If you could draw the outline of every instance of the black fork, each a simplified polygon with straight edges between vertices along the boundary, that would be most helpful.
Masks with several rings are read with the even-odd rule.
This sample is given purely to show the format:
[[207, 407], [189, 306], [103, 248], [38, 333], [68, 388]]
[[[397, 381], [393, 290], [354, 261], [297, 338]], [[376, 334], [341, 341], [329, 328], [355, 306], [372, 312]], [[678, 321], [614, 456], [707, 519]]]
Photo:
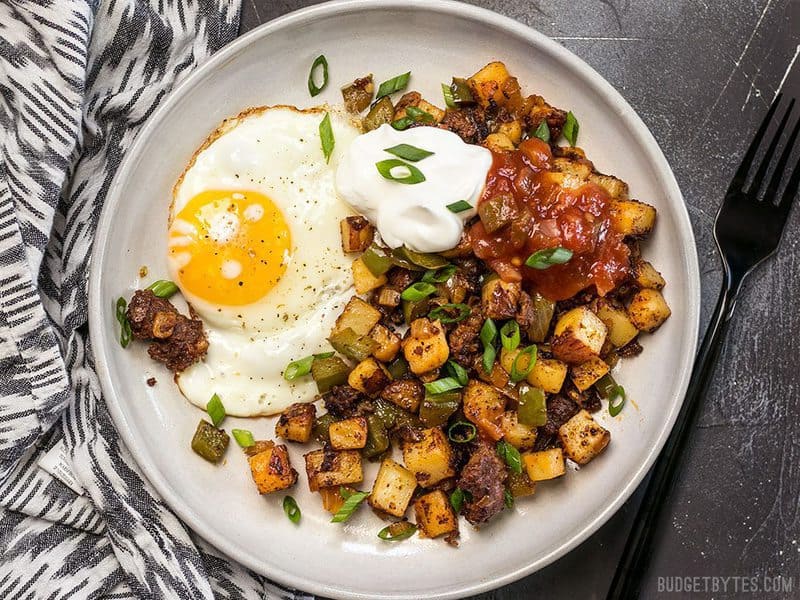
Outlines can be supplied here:
[[[800, 117], [792, 130], [777, 161], [773, 161], [781, 140], [788, 128], [795, 102], [791, 99], [756, 171], [749, 188], [745, 190], [746, 181], [753, 168], [756, 154], [783, 98], [778, 94], [758, 130], [728, 189], [715, 221], [714, 234], [724, 269], [723, 288], [697, 356], [685, 400], [673, 430], [652, 471], [650, 480], [607, 596], [607, 600], [631, 600], [639, 597], [642, 581], [653, 553], [653, 542], [659, 518], [674, 485], [681, 457], [709, 384], [744, 280], [759, 265], [776, 252], [800, 183], [800, 159], [786, 179], [787, 167], [800, 130]], [[764, 188], [770, 166], [774, 168]]]

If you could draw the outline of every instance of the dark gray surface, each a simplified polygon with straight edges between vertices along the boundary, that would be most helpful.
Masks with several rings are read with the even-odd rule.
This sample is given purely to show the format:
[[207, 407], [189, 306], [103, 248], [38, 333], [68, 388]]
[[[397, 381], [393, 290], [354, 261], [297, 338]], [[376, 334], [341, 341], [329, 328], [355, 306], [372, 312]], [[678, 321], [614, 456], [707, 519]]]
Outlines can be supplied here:
[[[800, 343], [800, 279], [799, 208], [792, 217], [779, 255], [754, 275], [746, 285], [713, 386], [686, 457], [682, 477], [662, 527], [658, 550], [647, 583], [644, 598], [800, 598]], [[556, 39], [586, 61], [620, 91], [654, 133], [675, 173], [688, 205], [697, 240], [703, 288], [702, 328], [710, 315], [719, 289], [720, 267], [712, 237], [713, 217], [737, 163], [784, 77], [784, 90], [800, 96], [800, 0], [669, 1], [587, 0], [540, 2], [485, 0], [473, 2], [512, 17]], [[533, 597], [556, 600], [604, 597], [642, 493], [642, 489], [593, 537], [562, 559], [534, 575], [477, 598], [503, 600]], [[728, 591], [686, 594], [659, 592], [659, 576], [759, 577], [763, 575], [793, 577], [791, 592], [732, 592], [735, 580], [728, 580]], [[313, 2], [297, 0], [244, 0], [242, 31]]]

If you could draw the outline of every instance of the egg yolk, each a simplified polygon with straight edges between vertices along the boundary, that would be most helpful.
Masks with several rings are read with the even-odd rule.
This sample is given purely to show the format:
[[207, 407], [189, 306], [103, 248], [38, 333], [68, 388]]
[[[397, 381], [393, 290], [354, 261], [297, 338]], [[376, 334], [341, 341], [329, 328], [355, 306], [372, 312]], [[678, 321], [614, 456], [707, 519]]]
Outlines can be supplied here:
[[266, 295], [277, 283], [285, 271], [291, 253], [291, 234], [283, 215], [270, 198], [258, 192], [250, 191], [208, 190], [193, 197], [175, 216], [169, 231], [169, 252], [171, 260], [178, 268], [178, 283], [182, 289], [208, 302], [225, 305], [244, 305], [252, 303]]

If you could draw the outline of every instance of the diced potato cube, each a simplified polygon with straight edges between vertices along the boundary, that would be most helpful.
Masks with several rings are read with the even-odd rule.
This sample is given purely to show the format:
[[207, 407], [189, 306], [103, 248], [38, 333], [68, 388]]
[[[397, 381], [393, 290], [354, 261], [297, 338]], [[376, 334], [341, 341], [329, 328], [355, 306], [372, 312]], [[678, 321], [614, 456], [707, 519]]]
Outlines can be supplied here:
[[409, 365], [410, 370], [417, 375], [429, 372], [442, 366], [447, 360], [449, 356], [449, 348], [444, 327], [439, 321], [431, 321], [426, 318], [419, 318], [411, 322], [409, 335], [402, 343], [405, 358]]
[[260, 494], [265, 494], [286, 489], [294, 485], [297, 479], [297, 471], [292, 468], [286, 445], [274, 445], [248, 458], [253, 479]]
[[342, 450], [361, 449], [366, 445], [368, 428], [366, 418], [362, 417], [354, 417], [331, 423], [329, 427], [329, 435], [331, 446], [337, 450]]
[[389, 286], [383, 286], [377, 294], [377, 303], [382, 306], [396, 307], [400, 305], [401, 301], [401, 292]]
[[566, 472], [564, 455], [561, 448], [554, 448], [535, 452], [522, 454], [522, 457], [528, 477], [534, 482], [552, 479], [562, 476]]
[[373, 355], [376, 359], [386, 363], [393, 361], [400, 349], [400, 337], [394, 332], [384, 325], [378, 324], [371, 330], [370, 337], [376, 342], [376, 346], [373, 351]]
[[573, 382], [578, 390], [583, 391], [588, 389], [609, 372], [610, 368], [608, 364], [599, 357], [593, 357], [593, 358], [579, 365], [573, 366], [571, 370], [571, 377]]
[[601, 319], [586, 306], [579, 306], [567, 312], [557, 321], [551, 343], [552, 352], [555, 357], [570, 364], [580, 364], [599, 354], [603, 346], [607, 333], [607, 328]]
[[528, 383], [535, 387], [539, 387], [544, 391], [551, 394], [558, 393], [562, 387], [568, 372], [568, 366], [563, 362], [556, 359], [548, 359], [538, 358], [527, 378]]
[[387, 386], [391, 381], [391, 376], [386, 368], [380, 363], [373, 358], [368, 358], [354, 367], [348, 377], [348, 384], [355, 389], [372, 397], [377, 396], [383, 388]]
[[626, 345], [638, 335], [639, 331], [628, 316], [627, 312], [623, 309], [614, 306], [606, 300], [600, 300], [597, 304], [596, 315], [603, 321], [607, 328], [608, 332], [608, 341], [615, 347], [621, 347]]
[[363, 294], [383, 286], [387, 281], [386, 274], [375, 277], [360, 257], [351, 263], [354, 285], [355, 289], [358, 294]]
[[633, 269], [633, 275], [637, 285], [641, 288], [646, 288], [660, 290], [665, 286], [666, 282], [662, 275], [654, 268], [652, 264], [645, 260], [640, 259], [635, 262]]
[[496, 387], [477, 380], [470, 380], [463, 393], [463, 410], [465, 417], [476, 425], [486, 436], [495, 441], [499, 440], [503, 434], [500, 424], [500, 419], [505, 410], [506, 402], [506, 396]]
[[441, 490], [435, 490], [421, 496], [415, 501], [414, 506], [416, 517], [416, 523], [420, 530], [426, 537], [433, 538], [453, 532], [458, 531], [458, 522], [447, 495]]
[[520, 142], [522, 133], [522, 126], [518, 120], [514, 120], [512, 121], [500, 123], [498, 126], [497, 132], [505, 135], [513, 144], [517, 144]]
[[527, 450], [532, 448], [536, 440], [537, 434], [536, 429], [518, 422], [518, 415], [516, 411], [507, 411], [500, 417], [500, 426], [503, 432], [503, 439], [519, 450]]
[[564, 188], [575, 189], [585, 185], [585, 184], [592, 172], [591, 165], [585, 161], [575, 160], [564, 157], [558, 157], [553, 159], [553, 170], [565, 174], [561, 184]]
[[634, 200], [616, 200], [612, 202], [611, 221], [614, 228], [619, 232], [627, 236], [643, 237], [650, 233], [655, 225], [656, 213], [656, 209], [652, 206], [645, 203]]
[[275, 432], [277, 436], [287, 440], [302, 443], [306, 443], [310, 438], [316, 413], [316, 409], [314, 405], [310, 403], [294, 403], [284, 410], [276, 424]]
[[481, 293], [481, 304], [484, 315], [488, 318], [495, 319], [510, 319], [515, 317], [517, 311], [517, 307], [521, 294], [521, 284], [518, 282], [506, 282], [498, 277], [487, 279], [483, 285]]
[[629, 191], [627, 183], [613, 176], [596, 173], [592, 173], [589, 177], [589, 180], [599, 186], [605, 189], [612, 199], [627, 200]]
[[497, 152], [511, 151], [515, 149], [515, 145], [507, 135], [498, 132], [490, 134], [484, 139], [484, 145], [490, 150]]
[[402, 445], [403, 458], [405, 465], [416, 477], [417, 482], [424, 487], [431, 487], [442, 480], [455, 475], [452, 449], [447, 438], [442, 430], [437, 427], [421, 430], [419, 442], [407, 441]]
[[347, 253], [362, 252], [370, 246], [374, 237], [374, 226], [370, 224], [368, 220], [362, 216], [351, 216], [341, 220], [340, 226], [343, 252]]
[[488, 64], [481, 69], [471, 77], [468, 80], [476, 99], [482, 106], [487, 107], [491, 101], [499, 105], [504, 104], [506, 98], [503, 92], [504, 85], [511, 77], [504, 63], [496, 61]]
[[367, 335], [381, 319], [381, 314], [377, 309], [355, 295], [350, 300], [337, 320], [333, 332], [334, 333], [342, 331], [348, 328], [352, 329], [356, 335], [363, 336]]
[[610, 441], [610, 432], [595, 422], [591, 414], [585, 410], [581, 410], [559, 428], [559, 437], [563, 445], [565, 454], [572, 460], [581, 465], [586, 464], [603, 451]]
[[349, 450], [337, 451], [320, 449], [305, 454], [306, 470], [310, 491], [314, 492], [323, 487], [338, 486], [356, 483], [363, 481], [362, 461], [360, 453], [356, 450]]
[[445, 115], [445, 111], [423, 99], [421, 99], [417, 105], [417, 107], [433, 116], [436, 123], [440, 123]]
[[417, 481], [413, 473], [390, 458], [386, 458], [382, 462], [370, 495], [367, 502], [374, 508], [390, 515], [402, 518], [406, 511], [417, 485]]
[[628, 313], [633, 324], [642, 331], [651, 332], [655, 330], [671, 315], [671, 311], [660, 291], [652, 289], [646, 288], [639, 291], [632, 299], [628, 307]]
[[422, 383], [414, 379], [400, 379], [392, 382], [382, 390], [380, 395], [382, 399], [386, 400], [410, 412], [415, 413], [419, 410], [420, 405], [425, 395], [425, 390]]

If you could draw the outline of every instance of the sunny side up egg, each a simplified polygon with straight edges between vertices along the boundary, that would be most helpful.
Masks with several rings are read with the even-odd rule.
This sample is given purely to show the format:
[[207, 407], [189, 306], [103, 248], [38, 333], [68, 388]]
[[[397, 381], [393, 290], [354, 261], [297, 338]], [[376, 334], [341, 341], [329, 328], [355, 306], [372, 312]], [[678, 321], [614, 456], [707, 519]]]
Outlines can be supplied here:
[[316, 388], [310, 377], [291, 383], [284, 380], [281, 373], [289, 362], [314, 353], [331, 350], [326, 338], [347, 300], [352, 296], [351, 258], [342, 252], [338, 223], [354, 212], [336, 196], [333, 176], [343, 153], [360, 132], [347, 115], [329, 111], [336, 146], [328, 162], [321, 149], [319, 126], [325, 111], [321, 109], [302, 110], [282, 106], [253, 109], [226, 121], [201, 147], [174, 188], [168, 235], [168, 262], [170, 274], [197, 315], [203, 320], [210, 344], [206, 358], [177, 375], [178, 388], [189, 401], [203, 409], [213, 393], [220, 395], [228, 413], [235, 416], [275, 415], [294, 402], [304, 402], [315, 396]]

